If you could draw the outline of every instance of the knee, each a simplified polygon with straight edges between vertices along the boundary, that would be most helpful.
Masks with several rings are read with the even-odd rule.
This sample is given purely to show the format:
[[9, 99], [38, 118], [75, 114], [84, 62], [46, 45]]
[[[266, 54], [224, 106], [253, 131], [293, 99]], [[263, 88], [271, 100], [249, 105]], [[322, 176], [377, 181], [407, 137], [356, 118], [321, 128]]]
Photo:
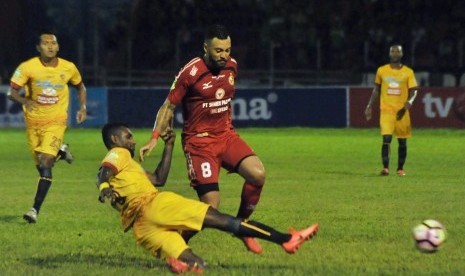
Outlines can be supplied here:
[[402, 147], [406, 147], [407, 145], [407, 139], [398, 139], [399, 146]]
[[261, 187], [262, 186], [265, 184], [265, 178], [266, 176], [264, 168], [263, 167], [261, 168], [256, 168], [251, 175], [250, 179], [248, 179], [248, 183], [249, 182], [255, 186]]
[[390, 135], [383, 135], [383, 144], [390, 144], [392, 140], [392, 136]]
[[55, 157], [51, 155], [47, 154], [40, 154], [39, 157], [39, 167], [42, 168], [52, 168], [55, 162]]

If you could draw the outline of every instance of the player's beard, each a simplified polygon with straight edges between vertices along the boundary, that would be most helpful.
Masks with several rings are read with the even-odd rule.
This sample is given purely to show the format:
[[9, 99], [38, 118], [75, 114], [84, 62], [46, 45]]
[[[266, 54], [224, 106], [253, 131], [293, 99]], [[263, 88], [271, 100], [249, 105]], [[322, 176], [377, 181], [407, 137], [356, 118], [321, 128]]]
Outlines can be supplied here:
[[135, 147], [130, 147], [126, 146], [125, 148], [130, 152], [132, 159], [134, 157], [135, 153]]
[[210, 69], [214, 74], [217, 73], [222, 70], [225, 66], [227, 61], [225, 60], [212, 60], [210, 67]]

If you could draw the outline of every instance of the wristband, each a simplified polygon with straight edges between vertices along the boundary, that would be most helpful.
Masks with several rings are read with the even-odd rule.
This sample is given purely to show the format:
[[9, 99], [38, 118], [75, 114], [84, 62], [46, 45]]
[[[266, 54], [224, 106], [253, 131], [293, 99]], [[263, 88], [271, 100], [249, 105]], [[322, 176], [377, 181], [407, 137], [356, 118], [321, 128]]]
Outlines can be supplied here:
[[408, 101], [409, 104], [412, 105], [414, 100], [415, 100], [415, 99], [417, 95], [417, 90], [416, 90], [412, 93], [414, 93], [410, 99]]
[[160, 133], [156, 130], [155, 129], [152, 133], [152, 139], [158, 139], [160, 135]]
[[108, 182], [104, 182], [100, 184], [99, 187], [99, 188], [100, 193], [103, 189], [111, 187], [110, 186]]

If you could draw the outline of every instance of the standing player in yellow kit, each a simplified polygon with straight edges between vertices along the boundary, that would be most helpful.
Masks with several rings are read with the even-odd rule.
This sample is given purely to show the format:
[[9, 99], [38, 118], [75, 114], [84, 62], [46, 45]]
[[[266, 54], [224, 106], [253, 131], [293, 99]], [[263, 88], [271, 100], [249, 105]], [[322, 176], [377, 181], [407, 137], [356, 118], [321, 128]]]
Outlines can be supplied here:
[[415, 78], [414, 71], [410, 68], [402, 64], [401, 61], [403, 54], [401, 45], [394, 45], [390, 47], [390, 63], [379, 67], [376, 73], [375, 82], [375, 86], [365, 111], [366, 120], [370, 120], [372, 116], [372, 106], [380, 94], [380, 125], [383, 142], [381, 151], [383, 168], [380, 174], [383, 176], [389, 175], [390, 146], [392, 139], [392, 135], [395, 134], [398, 140], [398, 160], [397, 175], [404, 176], [405, 172], [403, 167], [405, 163], [407, 155], [407, 139], [411, 137], [411, 123], [409, 111], [417, 94], [417, 82]]
[[[66, 144], [63, 144], [63, 138], [67, 125], [68, 109], [70, 97], [68, 83], [77, 87], [80, 104], [80, 108], [76, 115], [76, 119], [79, 124], [85, 121], [87, 117], [86, 108], [86, 90], [79, 71], [72, 62], [57, 57], [59, 46], [56, 36], [50, 32], [41, 32], [36, 48], [41, 56], [32, 58], [20, 64], [12, 76], [8, 96], [12, 100], [23, 105], [28, 144], [36, 164], [40, 176], [34, 201], [33, 207], [22, 216], [29, 223], [37, 222], [38, 214], [52, 182], [52, 168], [56, 161], [63, 159], [70, 163], [72, 162], [72, 157]], [[19, 91], [24, 88], [25, 96], [20, 95]]]

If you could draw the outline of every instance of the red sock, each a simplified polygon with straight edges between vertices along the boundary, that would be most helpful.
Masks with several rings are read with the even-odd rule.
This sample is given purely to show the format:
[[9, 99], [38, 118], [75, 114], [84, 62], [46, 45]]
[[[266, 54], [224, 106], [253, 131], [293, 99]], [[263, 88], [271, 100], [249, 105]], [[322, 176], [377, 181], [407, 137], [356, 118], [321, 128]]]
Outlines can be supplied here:
[[237, 217], [244, 218], [248, 218], [250, 217], [259, 201], [261, 192], [262, 190], [262, 186], [256, 186], [249, 183], [245, 182], [243, 186], [241, 197], [241, 202]]

